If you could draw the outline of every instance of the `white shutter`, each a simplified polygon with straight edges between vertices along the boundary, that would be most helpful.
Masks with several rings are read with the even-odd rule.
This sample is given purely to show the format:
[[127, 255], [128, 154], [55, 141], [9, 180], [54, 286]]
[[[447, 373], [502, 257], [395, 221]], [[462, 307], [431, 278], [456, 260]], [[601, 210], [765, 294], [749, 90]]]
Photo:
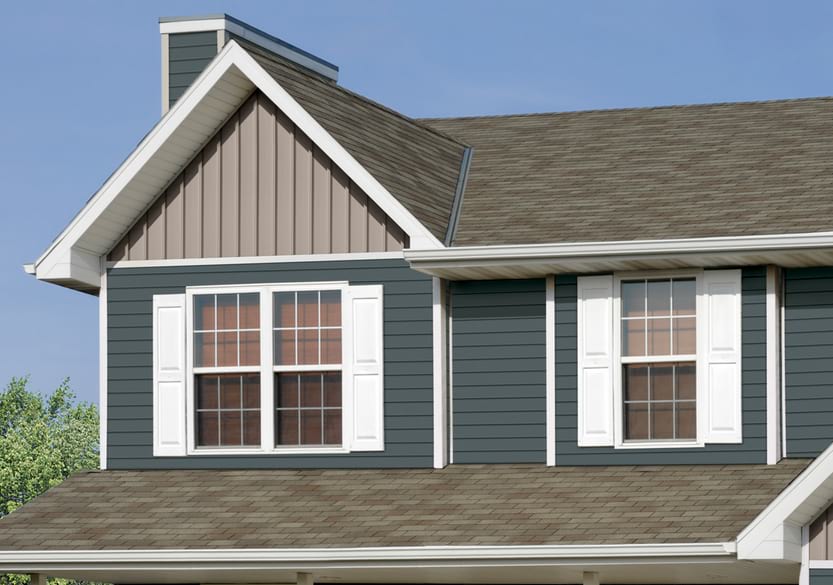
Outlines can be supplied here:
[[349, 431], [350, 451], [384, 451], [384, 430], [383, 353], [383, 287], [379, 285], [350, 286], [347, 295], [349, 307], [349, 330], [347, 338], [347, 367], [352, 396]]
[[706, 397], [705, 438], [705, 443], [742, 443], [741, 350], [741, 270], [706, 270], [703, 279], [703, 316], [699, 330], [701, 350], [700, 372], [703, 372], [703, 381]]
[[578, 277], [577, 281], [578, 297], [578, 321], [577, 325], [578, 371], [578, 446], [614, 446], [613, 361], [613, 298], [613, 276]]
[[153, 300], [153, 452], [155, 456], [180, 456], [186, 454], [186, 344], [185, 319], [186, 303], [184, 294], [172, 294], [170, 295], [154, 295]]

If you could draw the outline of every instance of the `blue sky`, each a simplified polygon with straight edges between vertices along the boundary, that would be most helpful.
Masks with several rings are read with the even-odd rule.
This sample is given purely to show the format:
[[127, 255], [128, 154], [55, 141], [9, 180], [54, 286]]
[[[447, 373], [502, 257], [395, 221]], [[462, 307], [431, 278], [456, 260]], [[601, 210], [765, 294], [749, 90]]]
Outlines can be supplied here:
[[0, 37], [0, 65], [3, 75], [0, 109], [4, 114], [0, 136], [0, 284], [0, 385], [13, 376], [31, 375], [35, 389], [52, 390], [67, 375], [80, 399], [98, 401], [97, 298], [38, 282], [23, 273], [22, 264], [34, 260], [160, 117], [158, 16], [227, 12], [341, 66], [341, 84], [412, 116], [445, 116], [567, 110], [803, 97], [833, 94], [833, 4], [827, 2], [623, 1], [606, 2], [460, 1], [240, 1], [44, 2], [33, 0], [4, 4], [5, 27]]

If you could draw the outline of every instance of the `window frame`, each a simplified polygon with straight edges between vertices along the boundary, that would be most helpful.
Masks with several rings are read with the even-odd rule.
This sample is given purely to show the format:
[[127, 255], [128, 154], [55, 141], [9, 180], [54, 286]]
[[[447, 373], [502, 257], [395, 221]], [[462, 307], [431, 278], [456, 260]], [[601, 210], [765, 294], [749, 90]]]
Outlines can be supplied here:
[[[351, 380], [352, 330], [351, 313], [349, 309], [349, 283], [345, 281], [325, 281], [321, 282], [303, 282], [187, 287], [185, 291], [186, 343], [186, 455], [277, 455], [345, 454], [350, 452], [349, 439], [352, 435], [352, 387]], [[336, 290], [341, 292], [342, 363], [340, 369], [342, 376], [342, 441], [340, 446], [277, 446], [275, 432], [275, 375], [277, 371], [274, 361], [273, 313], [274, 309], [273, 294], [280, 292], [302, 292]], [[205, 447], [196, 447], [195, 376], [207, 368], [194, 367], [194, 297], [201, 294], [259, 293], [260, 306], [260, 366], [210, 368], [223, 373], [235, 373], [235, 369], [244, 370], [248, 373], [259, 372], [261, 392], [261, 446]], [[309, 370], [321, 369], [320, 365], [294, 367]]]
[[[703, 281], [704, 270], [672, 270], [668, 271], [639, 271], [614, 273], [613, 278], [612, 318], [613, 322], [613, 395], [614, 417], [613, 424], [615, 449], [662, 449], [701, 448], [705, 446], [705, 430], [708, 390], [704, 374], [707, 370], [705, 338], [707, 334], [707, 324], [704, 319], [706, 303]], [[692, 277], [695, 281], [696, 297], [695, 313], [696, 351], [695, 356], [687, 355], [630, 357], [622, 358], [622, 283], [637, 280], [687, 279]], [[694, 361], [696, 382], [696, 439], [624, 440], [624, 422], [623, 365], [627, 363], [646, 363], [675, 362]]]

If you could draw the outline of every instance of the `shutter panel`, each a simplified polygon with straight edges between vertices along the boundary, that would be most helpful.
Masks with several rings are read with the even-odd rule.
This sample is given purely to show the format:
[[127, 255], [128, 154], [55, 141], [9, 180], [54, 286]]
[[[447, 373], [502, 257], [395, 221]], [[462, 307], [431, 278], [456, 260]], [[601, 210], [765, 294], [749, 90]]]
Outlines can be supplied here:
[[741, 270], [717, 270], [704, 272], [703, 283], [704, 309], [698, 333], [701, 339], [701, 370], [704, 374], [706, 393], [705, 443], [742, 443], [741, 351]]
[[355, 451], [384, 451], [384, 430], [383, 353], [383, 287], [379, 285], [367, 285], [365, 286], [351, 286], [348, 291], [350, 318], [349, 348], [347, 352], [350, 382], [352, 386], [352, 408], [350, 430], [350, 450]]
[[612, 341], [613, 327], [613, 276], [578, 277], [577, 281], [578, 297], [578, 325], [577, 329], [578, 367], [578, 446], [614, 446], [613, 365], [613, 345]]
[[154, 456], [181, 456], [186, 454], [186, 349], [185, 319], [186, 303], [184, 293], [171, 295], [154, 295], [153, 300], [153, 450]]

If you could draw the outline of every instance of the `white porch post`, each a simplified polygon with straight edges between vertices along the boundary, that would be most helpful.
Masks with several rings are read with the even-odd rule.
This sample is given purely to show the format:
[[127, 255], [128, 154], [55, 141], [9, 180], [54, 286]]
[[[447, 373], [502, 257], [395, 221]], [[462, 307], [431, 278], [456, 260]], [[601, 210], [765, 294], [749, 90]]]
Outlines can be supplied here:
[[600, 585], [599, 576], [599, 572], [592, 572], [584, 571], [582, 577], [583, 585]]

